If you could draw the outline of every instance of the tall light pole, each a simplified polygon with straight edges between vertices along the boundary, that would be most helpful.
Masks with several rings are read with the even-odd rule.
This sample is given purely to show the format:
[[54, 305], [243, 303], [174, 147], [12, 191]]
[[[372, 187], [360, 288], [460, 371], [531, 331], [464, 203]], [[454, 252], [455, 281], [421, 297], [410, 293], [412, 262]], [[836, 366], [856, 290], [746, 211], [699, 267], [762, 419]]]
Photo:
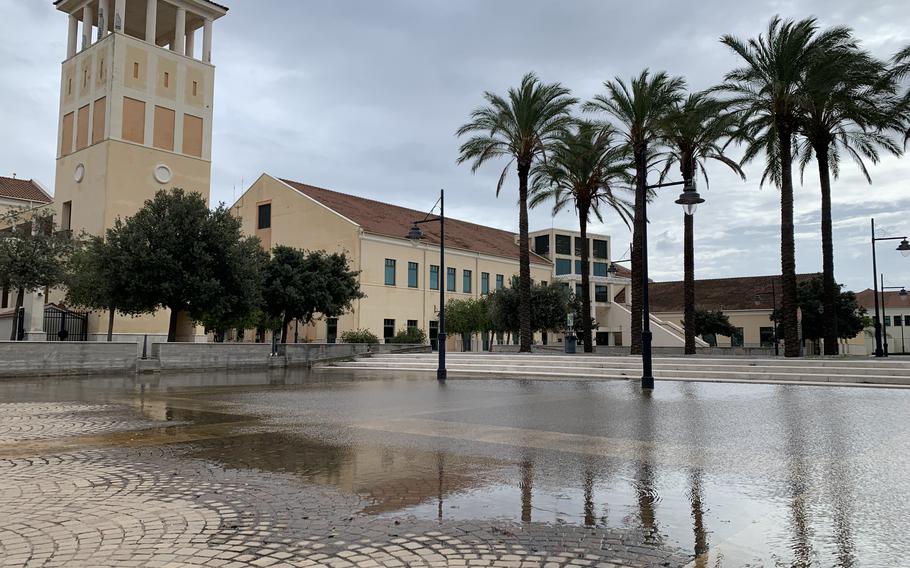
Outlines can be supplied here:
[[875, 315], [874, 322], [875, 344], [875, 357], [884, 357], [884, 353], [882, 343], [882, 325], [883, 321], [880, 315], [878, 289], [878, 274], [876, 260], [876, 253], [875, 244], [877, 241], [890, 240], [900, 240], [901, 242], [896, 249], [905, 257], [910, 256], [910, 244], [906, 236], [900, 237], [875, 237], [875, 230], [874, 217], [871, 221], [871, 238], [873, 269], [874, 299]]
[[431, 209], [424, 219], [414, 222], [407, 235], [407, 239], [418, 241], [426, 238], [419, 225], [435, 221], [440, 223], [440, 263], [437, 275], [437, 281], [439, 292], [439, 317], [437, 337], [438, 355], [437, 381], [445, 381], [447, 377], [445, 358], [446, 345], [445, 318], [445, 287], [447, 279], [445, 261], [445, 228], [444, 205], [444, 190], [440, 190], [440, 196], [437, 202], [439, 209], [439, 216], [435, 218], [429, 218], [436, 205]]
[[[881, 289], [880, 293], [881, 297], [881, 312], [883, 324], [886, 317], [886, 290], [899, 290], [899, 295], [904, 297], [908, 294], [904, 286], [890, 286], [886, 287], [884, 284], [884, 275], [880, 274], [881, 284]], [[883, 326], [883, 354], [886, 358], [889, 354], [887, 338], [887, 326]], [[903, 340], [903, 325], [902, 328], [902, 352], [904, 351]], [[900, 314], [895, 317], [902, 317]]]

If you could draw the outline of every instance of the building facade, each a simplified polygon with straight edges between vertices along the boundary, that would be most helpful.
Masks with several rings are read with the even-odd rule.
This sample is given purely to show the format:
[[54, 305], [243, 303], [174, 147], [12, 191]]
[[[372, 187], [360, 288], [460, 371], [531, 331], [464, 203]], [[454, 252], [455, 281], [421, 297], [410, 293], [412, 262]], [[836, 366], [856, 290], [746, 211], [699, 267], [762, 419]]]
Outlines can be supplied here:
[[[179, 187], [189, 192], [197, 192], [208, 199], [210, 189], [214, 72], [212, 61], [213, 22], [225, 14], [228, 8], [207, 0], [57, 0], [55, 8], [67, 14], [67, 56], [62, 64], [54, 207], [61, 229], [100, 235], [118, 219], [132, 215], [159, 190]], [[157, 314], [137, 318], [117, 317], [114, 326], [117, 339], [166, 338], [170, 311], [161, 309]], [[107, 314], [95, 313], [89, 319], [89, 338], [102, 338], [106, 335]], [[203, 340], [204, 330], [183, 319], [177, 333], [181, 340]]]
[[[905, 290], [879, 292], [879, 308], [883, 323], [882, 329], [883, 349], [886, 343], [888, 354], [903, 355], [910, 354], [910, 293]], [[857, 346], [862, 348], [862, 354], [872, 355], [875, 351], [874, 328], [870, 324], [854, 342]], [[865, 308], [871, 324], [875, 314], [874, 290], [866, 289], [856, 294], [858, 303]]]

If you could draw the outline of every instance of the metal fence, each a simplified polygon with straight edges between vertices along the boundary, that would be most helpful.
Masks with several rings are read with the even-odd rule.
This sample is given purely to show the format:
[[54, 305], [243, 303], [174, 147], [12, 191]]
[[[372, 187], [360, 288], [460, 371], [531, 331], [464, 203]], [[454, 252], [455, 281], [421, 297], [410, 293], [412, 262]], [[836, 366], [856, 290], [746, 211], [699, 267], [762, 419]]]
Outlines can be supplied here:
[[85, 313], [75, 312], [54, 306], [47, 306], [44, 311], [44, 328], [47, 341], [87, 341], [87, 319], [88, 315]]

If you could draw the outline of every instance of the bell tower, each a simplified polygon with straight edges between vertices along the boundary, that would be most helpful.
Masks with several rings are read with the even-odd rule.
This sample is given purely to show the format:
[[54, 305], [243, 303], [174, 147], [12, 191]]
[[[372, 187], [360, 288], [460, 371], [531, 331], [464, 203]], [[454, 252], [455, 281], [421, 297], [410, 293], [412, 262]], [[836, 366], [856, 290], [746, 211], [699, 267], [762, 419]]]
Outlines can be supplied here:
[[[209, 0], [57, 0], [54, 7], [67, 14], [67, 51], [62, 70], [55, 184], [55, 208], [61, 228], [100, 235], [118, 219], [130, 216], [159, 190], [179, 187], [209, 197], [210, 190], [214, 71], [212, 62], [213, 22], [227, 13], [228, 8]], [[118, 318], [114, 332], [153, 335], [166, 334], [168, 315], [165, 311], [152, 317]], [[97, 318], [91, 318], [90, 335], [100, 333]]]

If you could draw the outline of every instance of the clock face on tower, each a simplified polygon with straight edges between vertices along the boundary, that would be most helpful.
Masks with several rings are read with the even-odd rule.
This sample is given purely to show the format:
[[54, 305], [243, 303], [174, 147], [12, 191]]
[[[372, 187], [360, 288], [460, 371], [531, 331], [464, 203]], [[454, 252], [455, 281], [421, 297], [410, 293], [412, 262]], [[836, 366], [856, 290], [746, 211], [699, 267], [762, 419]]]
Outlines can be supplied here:
[[163, 164], [159, 164], [154, 168], [154, 172], [153, 174], [156, 181], [163, 184], [170, 182], [172, 178], [172, 171], [168, 166]]
[[73, 176], [75, 181], [80, 184], [83, 181], [85, 173], [85, 168], [84, 164], [80, 163], [75, 167]]

